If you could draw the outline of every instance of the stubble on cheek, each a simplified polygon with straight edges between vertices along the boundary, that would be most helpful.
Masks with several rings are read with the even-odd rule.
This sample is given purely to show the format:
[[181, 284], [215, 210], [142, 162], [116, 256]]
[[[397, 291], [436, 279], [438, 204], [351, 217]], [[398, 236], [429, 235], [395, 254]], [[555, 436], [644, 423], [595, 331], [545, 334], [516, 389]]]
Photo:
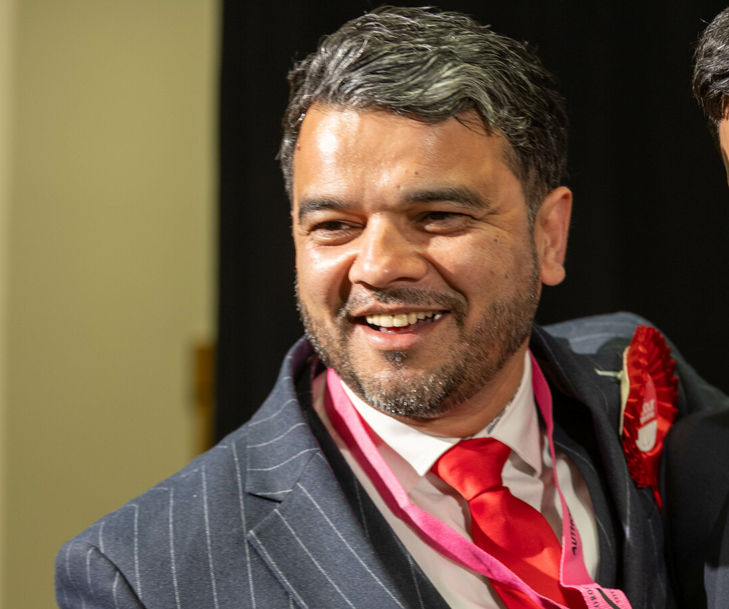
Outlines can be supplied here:
[[318, 355], [327, 367], [337, 369], [339, 364], [338, 359], [338, 354], [343, 352], [346, 347], [347, 336], [351, 335], [353, 328], [347, 329], [343, 328], [346, 315], [340, 307], [331, 318], [336, 326], [341, 326], [336, 338], [326, 326], [323, 320], [317, 320], [311, 315], [302, 298], [297, 276], [296, 281], [296, 304], [306, 335]]

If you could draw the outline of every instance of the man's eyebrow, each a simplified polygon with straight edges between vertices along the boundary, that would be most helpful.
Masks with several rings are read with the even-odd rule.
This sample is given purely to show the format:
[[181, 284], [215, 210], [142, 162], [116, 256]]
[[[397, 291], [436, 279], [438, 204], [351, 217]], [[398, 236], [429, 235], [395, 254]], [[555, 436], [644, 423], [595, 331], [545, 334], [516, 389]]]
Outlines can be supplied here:
[[346, 200], [334, 197], [327, 197], [323, 198], [315, 197], [310, 198], [304, 198], [299, 203], [298, 215], [299, 223], [309, 214], [324, 210], [344, 210], [351, 207], [346, 201]]
[[[463, 187], [438, 187], [410, 191], [404, 194], [403, 202], [407, 204], [435, 202], [450, 202], [469, 207], [478, 211], [486, 211], [493, 207], [491, 202], [483, 198], [473, 190]], [[322, 197], [304, 197], [299, 203], [298, 216], [299, 223], [308, 215], [320, 211], [342, 211], [351, 209], [352, 205], [346, 199], [328, 196]]]
[[481, 211], [485, 211], [492, 207], [492, 203], [482, 197], [477, 193], [470, 189], [462, 187], [444, 187], [440, 188], [424, 189], [407, 192], [403, 198], [406, 203], [452, 202]]

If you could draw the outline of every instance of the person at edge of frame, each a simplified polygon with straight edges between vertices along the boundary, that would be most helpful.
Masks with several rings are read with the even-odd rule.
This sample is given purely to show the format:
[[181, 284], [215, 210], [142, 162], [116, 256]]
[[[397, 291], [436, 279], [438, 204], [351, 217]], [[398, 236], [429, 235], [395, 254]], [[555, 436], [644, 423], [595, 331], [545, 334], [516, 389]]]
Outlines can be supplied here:
[[[430, 9], [383, 7], [344, 24], [292, 70], [280, 157], [291, 206], [296, 257], [298, 307], [307, 333], [285, 356], [276, 387], [251, 420], [187, 467], [87, 529], [59, 551], [56, 573], [57, 601], [63, 609], [106, 607], [155, 609], [303, 608], [587, 607], [662, 608], [671, 602], [663, 553], [663, 529], [655, 494], [632, 480], [620, 435], [620, 388], [613, 373], [622, 368], [622, 354], [642, 319], [630, 314], [604, 315], [541, 328], [533, 323], [542, 287], [562, 282], [572, 194], [564, 185], [568, 118], [552, 77], [526, 45], [499, 35], [463, 15]], [[679, 379], [679, 415], [726, 406], [726, 397], [705, 385], [674, 349]]]
[[[662, 471], [665, 501], [666, 545], [669, 567], [669, 578], [674, 588], [677, 605], [682, 608], [693, 609], [729, 607], [729, 460], [729, 411], [705, 412], [691, 416], [674, 426], [666, 440]], [[696, 50], [692, 92], [709, 119], [709, 128], [720, 153], [729, 178], [729, 60], [729, 9], [725, 9], [714, 18], [701, 35]]]

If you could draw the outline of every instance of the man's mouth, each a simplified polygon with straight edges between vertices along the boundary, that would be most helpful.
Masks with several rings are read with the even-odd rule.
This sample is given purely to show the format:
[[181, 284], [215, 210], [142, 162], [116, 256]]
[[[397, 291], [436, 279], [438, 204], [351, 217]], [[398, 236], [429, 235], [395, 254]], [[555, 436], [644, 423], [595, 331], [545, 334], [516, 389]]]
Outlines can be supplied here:
[[449, 311], [420, 311], [395, 314], [374, 314], [368, 315], [358, 318], [358, 321], [366, 323], [370, 328], [385, 333], [398, 333], [414, 331], [419, 328], [433, 323], [441, 319]]

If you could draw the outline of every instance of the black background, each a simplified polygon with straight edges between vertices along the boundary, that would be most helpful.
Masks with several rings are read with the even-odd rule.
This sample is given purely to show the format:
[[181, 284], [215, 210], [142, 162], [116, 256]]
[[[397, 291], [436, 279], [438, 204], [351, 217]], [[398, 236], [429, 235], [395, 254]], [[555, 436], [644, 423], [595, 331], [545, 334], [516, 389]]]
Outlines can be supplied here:
[[[533, 44], [547, 68], [556, 74], [571, 118], [569, 180], [575, 200], [565, 283], [544, 292], [537, 320], [542, 323], [626, 309], [647, 317], [663, 330], [707, 380], [727, 391], [729, 387], [725, 346], [729, 341], [729, 324], [725, 318], [729, 296], [729, 197], [724, 170], [701, 113], [690, 93], [693, 47], [702, 29], [726, 4], [704, 0], [627, 0], [622, 2], [522, 0], [496, 1], [440, 1], [439, 8], [469, 13], [498, 32]], [[294, 60], [313, 52], [320, 37], [380, 3], [346, 1], [224, 1], [220, 136], [220, 286], [216, 438], [221, 437], [248, 419], [272, 388], [285, 351], [302, 332], [293, 298], [294, 257], [288, 202], [276, 156], [280, 138], [280, 121], [289, 95], [285, 77]]]

